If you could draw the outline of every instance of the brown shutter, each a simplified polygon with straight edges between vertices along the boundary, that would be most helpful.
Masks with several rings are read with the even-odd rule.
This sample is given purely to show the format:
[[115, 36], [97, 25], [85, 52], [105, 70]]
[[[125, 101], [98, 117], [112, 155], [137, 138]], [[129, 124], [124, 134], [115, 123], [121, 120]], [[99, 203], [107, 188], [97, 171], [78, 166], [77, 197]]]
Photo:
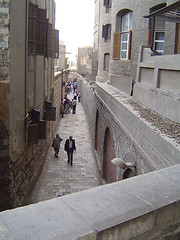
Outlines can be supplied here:
[[45, 55], [46, 51], [46, 10], [42, 9], [38, 9], [38, 17], [39, 15], [38, 20], [38, 45], [37, 50], [39, 55]]
[[59, 58], [59, 31], [54, 29], [53, 30], [53, 57], [55, 58]]
[[151, 47], [152, 31], [152, 29], [149, 29], [147, 33], [147, 39], [146, 43], [147, 41], [147, 46], [150, 47]]
[[53, 30], [52, 24], [49, 23], [47, 19], [47, 57], [52, 57], [52, 52], [53, 48], [52, 50], [52, 44]]
[[46, 121], [42, 120], [38, 123], [38, 139], [46, 139]]
[[38, 124], [30, 124], [28, 127], [28, 145], [37, 144], [38, 142]]
[[177, 24], [176, 29], [176, 33], [175, 48], [175, 52], [176, 54], [180, 54], [180, 24]]
[[113, 42], [114, 40], [113, 45], [113, 59], [115, 60], [119, 60], [120, 58], [120, 39], [121, 33], [117, 32], [115, 32], [114, 34], [114, 38]]
[[131, 58], [131, 50], [132, 36], [132, 32], [130, 29], [129, 34], [129, 40], [128, 45], [129, 43], [128, 50], [128, 60], [132, 59]]
[[28, 53], [31, 54], [36, 54], [37, 52], [38, 33], [38, 21], [37, 23], [38, 15], [38, 6], [34, 4], [30, 3], [29, 5], [29, 9], [28, 28]]
[[55, 121], [56, 119], [56, 107], [53, 107], [49, 110], [44, 112], [44, 119], [47, 121]]
[[36, 123], [40, 121], [40, 111], [36, 109], [32, 109], [31, 112], [30, 116], [31, 114], [31, 121], [34, 123]]

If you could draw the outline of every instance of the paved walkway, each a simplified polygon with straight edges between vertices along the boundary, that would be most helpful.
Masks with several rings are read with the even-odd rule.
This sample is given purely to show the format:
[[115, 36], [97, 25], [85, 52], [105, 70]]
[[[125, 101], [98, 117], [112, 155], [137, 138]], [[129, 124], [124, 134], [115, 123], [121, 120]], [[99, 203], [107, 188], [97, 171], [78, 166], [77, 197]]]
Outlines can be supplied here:
[[[82, 105], [78, 101], [76, 114], [69, 113], [64, 115], [64, 118], [61, 118], [58, 124], [57, 130], [55, 134], [58, 133], [63, 140], [61, 143], [59, 158], [54, 158], [54, 151], [52, 147], [49, 149], [45, 163], [41, 174], [33, 191], [28, 203], [29, 204], [58, 197], [64, 195], [72, 193], [91, 188], [96, 186], [101, 185], [101, 180], [100, 175], [98, 171], [94, 153], [90, 136], [90, 133], [86, 116]], [[71, 134], [76, 141], [77, 150], [74, 154], [74, 159], [73, 166], [67, 165], [67, 155], [64, 149], [65, 140], [70, 136]]]

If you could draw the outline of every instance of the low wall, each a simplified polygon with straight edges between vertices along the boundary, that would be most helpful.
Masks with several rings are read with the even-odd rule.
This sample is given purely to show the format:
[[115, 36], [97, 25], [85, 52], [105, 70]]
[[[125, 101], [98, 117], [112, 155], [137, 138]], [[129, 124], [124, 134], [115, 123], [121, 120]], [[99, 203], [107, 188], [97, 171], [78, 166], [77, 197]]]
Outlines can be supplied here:
[[[171, 165], [178, 164], [180, 163], [180, 145], [176, 141], [161, 133], [159, 129], [154, 127], [151, 123], [149, 119], [142, 118], [140, 114], [140, 109], [136, 108], [137, 103], [130, 97], [113, 87], [105, 83], [96, 83], [96, 87], [95, 92], [101, 103], [108, 111], [111, 116], [111, 121], [108, 126], [112, 126], [114, 120], [120, 128], [113, 130], [115, 140], [113, 145], [120, 149], [116, 154], [117, 157], [123, 158], [122, 154], [123, 152], [122, 145], [123, 143], [120, 144], [120, 140], [119, 137], [116, 141], [116, 136], [119, 130], [124, 132], [129, 139], [134, 145], [136, 149], [136, 154], [138, 150], [144, 157], [143, 162], [139, 157], [135, 156], [137, 163], [137, 167], [140, 172], [147, 172], [145, 168], [147, 165], [151, 166], [151, 170], [155, 170], [167, 167]], [[143, 113], [146, 118], [152, 113], [150, 111]], [[155, 116], [155, 121], [158, 122], [157, 116]], [[146, 111], [143, 107], [141, 111]], [[106, 117], [104, 114], [104, 120]], [[160, 126], [163, 124], [161, 122]], [[168, 127], [166, 125], [164, 128]]]
[[178, 54], [173, 55], [157, 56], [151, 56], [152, 53], [149, 48], [141, 47], [139, 55], [139, 61], [137, 71], [136, 83], [134, 86], [134, 93], [133, 95], [136, 100], [145, 106], [151, 109], [165, 117], [171, 120], [176, 122], [180, 122], [180, 100], [179, 102], [180, 94], [180, 85], [179, 81], [180, 77], [180, 55]]
[[109, 240], [113, 239], [128, 240], [141, 240], [145, 239], [162, 240], [179, 239], [180, 235], [180, 165], [176, 165], [168, 168], [146, 174], [129, 179], [97, 187], [87, 190], [31, 205], [24, 207], [6, 211], [0, 213], [0, 240], [22, 240], [26, 239], [33, 240], [40, 240], [49, 239], [58, 240], [63, 239], [70, 240], [74, 239], [89, 240]]

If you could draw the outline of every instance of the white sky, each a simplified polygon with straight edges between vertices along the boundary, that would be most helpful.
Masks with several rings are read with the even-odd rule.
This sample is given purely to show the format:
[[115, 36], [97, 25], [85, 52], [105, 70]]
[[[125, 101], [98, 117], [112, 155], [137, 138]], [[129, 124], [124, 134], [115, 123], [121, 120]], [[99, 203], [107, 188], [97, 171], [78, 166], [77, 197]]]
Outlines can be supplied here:
[[77, 55], [77, 49], [80, 47], [93, 46], [93, 39], [94, 17], [94, 0], [55, 0], [56, 4], [56, 26], [55, 26], [59, 31], [59, 40], [64, 42], [66, 46], [66, 52], [70, 52], [72, 53], [66, 56], [70, 59], [75, 60], [75, 56]]

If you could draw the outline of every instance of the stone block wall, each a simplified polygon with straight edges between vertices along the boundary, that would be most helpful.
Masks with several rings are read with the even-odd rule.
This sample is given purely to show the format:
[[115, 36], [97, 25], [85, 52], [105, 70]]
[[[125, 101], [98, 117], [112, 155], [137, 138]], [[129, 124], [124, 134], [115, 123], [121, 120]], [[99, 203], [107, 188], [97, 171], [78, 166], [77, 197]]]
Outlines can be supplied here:
[[8, 83], [9, 77], [9, 35], [9, 0], [0, 0], [0, 190], [0, 210], [9, 208], [10, 205], [9, 200], [9, 180], [8, 176], [9, 168], [9, 132], [9, 117], [8, 113], [9, 109], [9, 81]]
[[[93, 141], [95, 142], [96, 113], [98, 109], [100, 120], [100, 146], [98, 155], [100, 171], [102, 172], [103, 161], [104, 161], [103, 157], [104, 149], [103, 150], [106, 128], [108, 127], [112, 135], [115, 157], [124, 158], [126, 153], [130, 153], [135, 161], [137, 162], [137, 174], [141, 174], [145, 173], [179, 163], [180, 155], [180, 147], [177, 139], [168, 138], [168, 134], [160, 131], [161, 130], [171, 128], [171, 124], [166, 123], [160, 118], [159, 120], [158, 115], [152, 115], [151, 111], [148, 110], [139, 105], [130, 97], [113, 87], [105, 83], [96, 83], [94, 92], [91, 90], [92, 86], [91, 87], [85, 82], [81, 80], [82, 88], [82, 103], [85, 109], [90, 126]], [[155, 120], [155, 123], [159, 123], [156, 128], [150, 121], [151, 118]], [[161, 129], [157, 128], [161, 127]]]
[[27, 149], [23, 152], [21, 156], [19, 156], [16, 162], [10, 161], [9, 164], [9, 170], [8, 174], [9, 180], [9, 199], [10, 207], [12, 208], [24, 205], [27, 202], [32, 190], [33, 189], [38, 178], [42, 170], [46, 158], [48, 147], [49, 149], [52, 139], [53, 125], [52, 121], [47, 123], [46, 136], [47, 134], [46, 140], [39, 140], [39, 142], [37, 145], [33, 145], [31, 149], [33, 153], [32, 157], [28, 160], [28, 149]]
[[0, 81], [7, 80], [9, 80], [9, 49], [8, 51], [9, 43], [9, 20], [10, 22], [9, 15], [9, 0], [0, 0]]

